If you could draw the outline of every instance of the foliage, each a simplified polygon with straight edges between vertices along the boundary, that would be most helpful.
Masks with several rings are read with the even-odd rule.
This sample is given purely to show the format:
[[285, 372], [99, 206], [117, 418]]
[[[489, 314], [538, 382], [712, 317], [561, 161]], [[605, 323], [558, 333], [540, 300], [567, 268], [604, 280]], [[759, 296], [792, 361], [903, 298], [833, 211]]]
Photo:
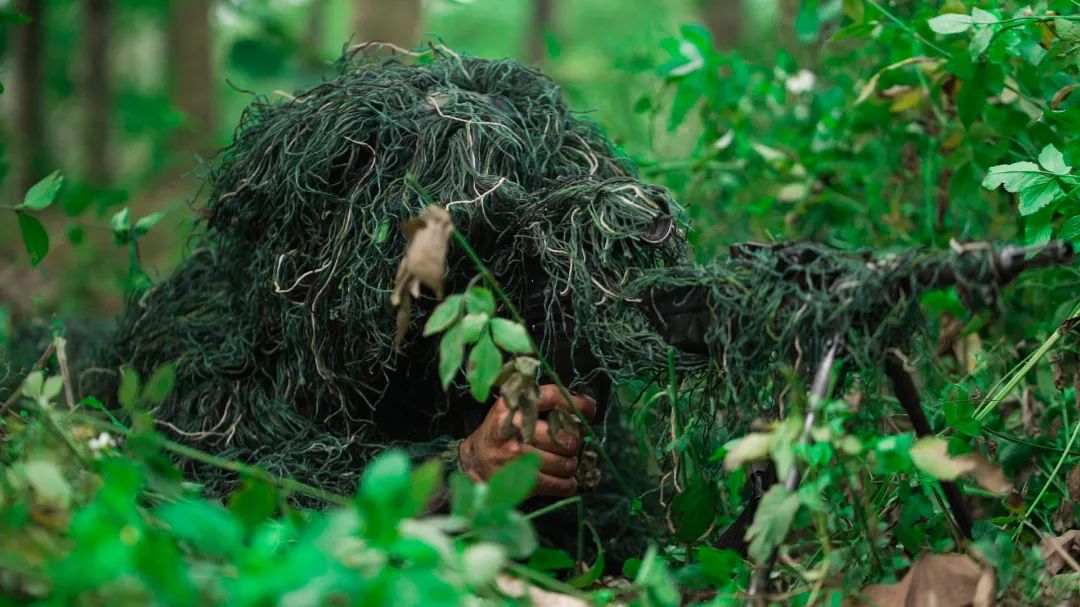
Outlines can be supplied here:
[[[181, 448], [153, 432], [145, 411], [181, 388], [173, 365], [124, 371], [116, 399], [135, 414], [127, 428], [90, 398], [71, 411], [56, 403], [64, 388], [62, 374], [30, 372], [0, 427], [0, 588], [22, 602], [133, 604], [496, 603], [508, 600], [494, 579], [499, 571], [599, 603], [617, 599], [643, 605], [742, 604], [754, 568], [778, 547], [782, 555], [773, 580], [788, 604], [835, 604], [860, 592], [899, 603], [913, 586], [946, 588], [985, 600], [986, 577], [1000, 603], [1059, 604], [1075, 593], [1077, 576], [1044, 541], [1076, 527], [1077, 498], [1063, 480], [1078, 466], [1080, 375], [1075, 316], [1075, 271], [1050, 271], [1004, 292], [1001, 309], [970, 314], [962, 291], [926, 293], [917, 303], [929, 318], [929, 332], [908, 354], [938, 437], [915, 439], [873, 376], [852, 378], [840, 397], [823, 402], [807, 443], [797, 440], [808, 403], [796, 375], [780, 373], [776, 385], [786, 418], [757, 424], [747, 434], [723, 411], [703, 411], [680, 368], [659, 387], [621, 386], [636, 434], [664, 439], [652, 445], [653, 479], [674, 537], [623, 565], [627, 587], [581, 592], [548, 576], [553, 570], [583, 586], [600, 576], [602, 564], [573, 579], [578, 558], [538, 548], [529, 516], [513, 509], [530, 490], [537, 462], [524, 457], [483, 486], [454, 475], [444, 497], [437, 464], [411, 469], [402, 453], [389, 452], [368, 465], [357, 493], [323, 512], [299, 509], [287, 500], [311, 488], [190, 449], [181, 454], [242, 475], [244, 486], [223, 502], [205, 500], [168, 462]], [[706, 28], [689, 24], [660, 44], [665, 63], [616, 39], [619, 65], [605, 98], [605, 120], [651, 178], [663, 183], [687, 205], [698, 230], [690, 232], [700, 258], [712, 260], [729, 241], [810, 239], [847, 247], [946, 246], [954, 239], [1045, 241], [1052, 237], [1080, 240], [1077, 159], [1079, 26], [1073, 3], [996, 1], [886, 4], [871, 0], [803, 1], [793, 17], [793, 42], [772, 61], [716, 49]], [[461, 286], [427, 317], [424, 336], [441, 335], [437, 374], [445, 389], [462, 373], [471, 395], [483, 400], [497, 387], [529, 401], [527, 390], [541, 366], [531, 337], [495, 298], [494, 285], [476, 280]], [[264, 2], [227, 3], [242, 23], [224, 44], [229, 68], [256, 83], [311, 81], [319, 59], [297, 53], [298, 22]], [[57, 199], [66, 211], [92, 207], [130, 258], [127, 289], [148, 287], [136, 244], [162, 216], [153, 213], [134, 222], [122, 199], [62, 183], [55, 173], [11, 207], [34, 266], [49, 252], [49, 234], [38, 217]], [[747, 464], [770, 459], [780, 472], [802, 471], [799, 489], [772, 488], [750, 530], [750, 561], [709, 543], [740, 511]], [[974, 543], [962, 542], [953, 532], [935, 479], [957, 479], [980, 508]], [[552, 66], [575, 96], [609, 66], [592, 59]], [[159, 120], [148, 128], [168, 131], [164, 102], [133, 94], [120, 95], [130, 105], [140, 98]], [[418, 518], [428, 500], [446, 497], [452, 516]], [[482, 38], [501, 28], [463, 27], [455, 25]], [[389, 226], [376, 225], [369, 234], [394, 239]], [[573, 27], [594, 29], [596, 20], [575, 19]]]

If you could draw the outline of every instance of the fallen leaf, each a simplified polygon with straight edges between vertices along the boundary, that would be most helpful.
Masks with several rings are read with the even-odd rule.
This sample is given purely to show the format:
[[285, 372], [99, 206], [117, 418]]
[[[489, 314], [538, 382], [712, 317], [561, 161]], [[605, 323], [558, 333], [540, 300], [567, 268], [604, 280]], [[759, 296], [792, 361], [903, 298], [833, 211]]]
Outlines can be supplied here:
[[1080, 464], [1078, 464], [1068, 474], [1066, 482], [1070, 499], [1075, 503], [1080, 504]]
[[[1080, 530], [1073, 529], [1057, 537], [1044, 537], [1040, 543], [1040, 550], [1048, 573], [1055, 575], [1066, 570], [1072, 571], [1072, 567], [1080, 558]], [[1070, 564], [1064, 554], [1069, 555], [1074, 562]]]
[[1007, 495], [1012, 489], [1012, 484], [1003, 472], [1002, 468], [992, 463], [980, 454], [968, 454], [957, 458], [971, 465], [970, 475], [981, 487], [992, 493], [999, 495]]
[[915, 563], [900, 582], [893, 584], [878, 584], [863, 588], [862, 594], [867, 600], [864, 604], [879, 607], [946, 607], [993, 606], [994, 588], [993, 571], [983, 568], [967, 555], [949, 555], [925, 555]]
[[423, 209], [418, 217], [409, 220], [404, 224], [403, 229], [409, 242], [404, 256], [398, 268], [390, 300], [392, 305], [398, 307], [395, 347], [401, 348], [410, 318], [412, 300], [419, 298], [421, 285], [430, 288], [440, 300], [443, 296], [443, 287], [449, 238], [454, 228], [450, 214], [444, 209], [436, 205], [429, 205]]
[[980, 454], [975, 453], [954, 457], [947, 455], [947, 441], [936, 437], [929, 437], [917, 440], [910, 450], [910, 455], [915, 466], [938, 480], [954, 480], [961, 475], [970, 475], [981, 487], [995, 494], [1004, 495], [1011, 491], [1012, 484], [999, 466], [995, 465]]

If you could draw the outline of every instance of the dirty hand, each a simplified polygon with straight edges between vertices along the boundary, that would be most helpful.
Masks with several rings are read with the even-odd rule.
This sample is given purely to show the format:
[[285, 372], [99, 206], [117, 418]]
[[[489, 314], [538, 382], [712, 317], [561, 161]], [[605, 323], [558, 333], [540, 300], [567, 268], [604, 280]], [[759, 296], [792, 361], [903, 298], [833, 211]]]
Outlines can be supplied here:
[[[460, 446], [460, 459], [462, 470], [475, 481], [487, 481], [498, 468], [526, 453], [537, 451], [540, 457], [540, 469], [533, 495], [567, 497], [575, 494], [577, 489], [576, 473], [578, 465], [577, 454], [581, 444], [580, 439], [560, 430], [552, 442], [547, 421], [537, 420], [533, 444], [525, 444], [521, 437], [520, 411], [514, 413], [512, 436], [503, 436], [501, 430], [504, 420], [513, 413], [506, 405], [503, 398], [499, 397], [481, 424]], [[562, 409], [573, 414], [573, 409], [560, 393], [556, 385], [540, 386], [539, 412]], [[587, 419], [596, 415], [596, 402], [588, 396], [571, 394], [574, 404]]]

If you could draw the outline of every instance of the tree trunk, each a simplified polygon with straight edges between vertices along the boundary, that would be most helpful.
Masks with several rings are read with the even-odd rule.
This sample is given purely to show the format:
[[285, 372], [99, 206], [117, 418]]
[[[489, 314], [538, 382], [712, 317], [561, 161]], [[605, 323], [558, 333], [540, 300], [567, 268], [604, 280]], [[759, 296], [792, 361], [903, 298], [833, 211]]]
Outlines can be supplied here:
[[704, 0], [701, 7], [703, 21], [712, 34], [715, 48], [722, 51], [734, 49], [738, 47], [742, 33], [743, 5], [742, 0]]
[[20, 197], [39, 179], [46, 173], [48, 161], [44, 119], [44, 33], [45, 3], [41, 0], [16, 0], [15, 10], [28, 16], [31, 22], [12, 27], [14, 58], [13, 91], [14, 111], [12, 167], [12, 180], [16, 196]]
[[109, 43], [111, 12], [110, 0], [84, 0], [84, 58], [82, 90], [84, 110], [83, 139], [83, 150], [87, 181], [95, 187], [106, 187], [111, 179], [109, 142], [110, 128], [110, 79]]
[[360, 43], [374, 41], [387, 42], [403, 48], [412, 48], [419, 43], [422, 28], [421, 0], [355, 0], [355, 23], [356, 37], [355, 42]]
[[170, 95], [173, 106], [184, 115], [184, 121], [174, 134], [171, 148], [181, 155], [184, 162], [189, 162], [191, 155], [208, 153], [212, 148], [216, 124], [216, 84], [213, 74], [213, 38], [211, 30], [210, 13], [212, 0], [171, 0], [169, 7], [169, 19], [167, 35]]
[[526, 58], [529, 63], [541, 67], [546, 63], [547, 55], [546, 37], [552, 33], [553, 29], [555, 0], [533, 0], [532, 20], [528, 32], [528, 44], [526, 52]]

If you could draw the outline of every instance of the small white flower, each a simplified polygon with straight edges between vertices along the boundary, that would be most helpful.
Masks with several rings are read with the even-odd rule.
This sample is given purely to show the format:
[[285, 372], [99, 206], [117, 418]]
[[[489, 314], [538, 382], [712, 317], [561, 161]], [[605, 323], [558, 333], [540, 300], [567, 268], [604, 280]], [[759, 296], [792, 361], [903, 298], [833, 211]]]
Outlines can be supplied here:
[[88, 441], [89, 448], [96, 454], [115, 447], [117, 446], [116, 440], [107, 432], [102, 432], [99, 436], [92, 438]]
[[806, 69], [802, 69], [796, 74], [786, 79], [785, 84], [787, 91], [793, 94], [799, 94], [811, 91], [816, 81], [816, 77], [814, 73]]

